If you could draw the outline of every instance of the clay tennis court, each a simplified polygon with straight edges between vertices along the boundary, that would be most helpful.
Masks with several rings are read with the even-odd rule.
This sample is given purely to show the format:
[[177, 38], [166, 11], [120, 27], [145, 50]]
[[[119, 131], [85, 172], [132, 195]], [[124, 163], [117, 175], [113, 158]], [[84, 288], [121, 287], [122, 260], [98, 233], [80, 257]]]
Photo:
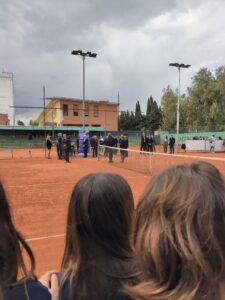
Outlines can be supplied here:
[[[10, 159], [10, 155], [6, 152], [0, 159], [0, 176], [7, 192], [16, 226], [28, 241], [34, 252], [37, 263], [37, 276], [49, 270], [59, 270], [61, 260], [63, 252], [67, 210], [69, 200], [72, 189], [76, 182], [83, 176], [89, 173], [102, 171], [107, 172], [116, 172], [123, 176], [128, 182], [132, 189], [136, 204], [140, 195], [144, 189], [151, 176], [128, 169], [132, 165], [138, 167], [143, 159], [141, 154], [135, 158], [128, 157], [126, 163], [122, 165], [115, 161], [115, 164], [108, 164], [103, 160], [97, 161], [97, 159], [92, 157], [88, 158], [76, 157], [72, 158], [72, 163], [66, 165], [65, 161], [59, 161], [56, 156], [56, 150], [52, 149], [52, 159], [49, 160], [45, 158], [43, 149], [32, 149], [32, 154], [28, 153], [28, 149], [20, 149], [14, 152], [14, 159]], [[152, 166], [153, 174], [155, 174], [164, 168], [177, 163], [191, 163], [197, 159], [173, 156], [161, 156], [152, 158]], [[222, 160], [210, 161], [225, 175], [225, 153], [215, 154], [191, 153], [191, 155], [198, 156], [210, 156], [214, 158], [222, 158]]]

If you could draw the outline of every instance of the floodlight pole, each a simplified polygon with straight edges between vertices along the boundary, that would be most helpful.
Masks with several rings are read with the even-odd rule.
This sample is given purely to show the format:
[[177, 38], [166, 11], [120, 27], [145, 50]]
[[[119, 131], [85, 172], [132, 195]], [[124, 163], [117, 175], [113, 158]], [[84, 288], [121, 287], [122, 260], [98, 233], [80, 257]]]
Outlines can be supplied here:
[[70, 53], [73, 55], [78, 55], [82, 56], [83, 64], [83, 131], [85, 131], [85, 60], [86, 56], [96, 58], [97, 56], [97, 54], [95, 53], [91, 53], [90, 51], [86, 52], [84, 52], [81, 50], [74, 50]]
[[82, 56], [83, 62], [83, 132], [85, 132], [85, 55]]
[[169, 66], [177, 67], [178, 69], [178, 92], [177, 109], [177, 115], [176, 138], [176, 143], [178, 147], [179, 145], [179, 131], [180, 115], [180, 76], [181, 68], [188, 68], [191, 66], [189, 65], [182, 64], [176, 63], [170, 63]]

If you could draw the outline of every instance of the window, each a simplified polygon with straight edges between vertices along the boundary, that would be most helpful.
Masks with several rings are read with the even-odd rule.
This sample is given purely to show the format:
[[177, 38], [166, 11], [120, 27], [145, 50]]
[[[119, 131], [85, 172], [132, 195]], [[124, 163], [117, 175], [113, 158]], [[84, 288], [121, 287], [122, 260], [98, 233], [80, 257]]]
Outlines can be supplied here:
[[99, 117], [99, 106], [98, 105], [94, 105], [94, 117]]
[[89, 116], [89, 105], [87, 104], [85, 104], [85, 116]]
[[68, 116], [68, 105], [67, 104], [63, 104], [63, 116], [65, 116], [63, 117]]
[[73, 116], [78, 116], [79, 114], [79, 105], [78, 104], [74, 104], [73, 107]]

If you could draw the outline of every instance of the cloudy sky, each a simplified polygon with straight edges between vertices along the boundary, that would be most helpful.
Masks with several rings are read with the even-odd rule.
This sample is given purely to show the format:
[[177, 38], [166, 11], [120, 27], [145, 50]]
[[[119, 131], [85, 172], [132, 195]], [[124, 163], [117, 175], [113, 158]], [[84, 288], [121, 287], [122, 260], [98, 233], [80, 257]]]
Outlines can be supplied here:
[[[225, 10], [225, 0], [78, 0], [0, 0], [0, 68], [14, 73], [15, 82], [15, 99], [16, 105], [33, 106], [42, 106], [42, 86], [46, 85], [46, 97], [58, 96], [82, 98], [82, 61], [80, 57], [70, 55], [71, 50], [79, 49], [98, 53], [96, 59], [90, 58], [86, 60], [86, 99], [117, 101], [117, 95], [119, 90], [121, 103], [120, 110], [134, 110], [136, 101], [140, 100], [142, 111], [146, 111], [146, 99], [151, 95], [160, 104], [163, 89], [169, 85], [175, 89], [178, 84], [178, 73], [176, 69], [168, 66], [169, 62], [180, 62], [192, 65], [190, 69], [182, 70], [181, 81], [181, 88], [184, 93], [187, 87], [191, 85], [191, 77], [202, 67], [206, 67], [213, 71], [218, 67], [225, 64], [225, 24], [224, 20]], [[37, 110], [26, 110], [17, 109], [17, 118], [31, 119], [37, 116]]]

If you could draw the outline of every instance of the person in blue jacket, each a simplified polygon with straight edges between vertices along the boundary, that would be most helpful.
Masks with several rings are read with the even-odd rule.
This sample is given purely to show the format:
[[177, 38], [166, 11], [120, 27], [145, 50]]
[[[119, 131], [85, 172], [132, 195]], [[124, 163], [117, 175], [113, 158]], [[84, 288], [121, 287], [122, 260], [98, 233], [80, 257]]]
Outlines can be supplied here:
[[[0, 181], [0, 300], [51, 300], [51, 295], [46, 287], [43, 286], [37, 279], [34, 273], [35, 269], [35, 259], [32, 251], [19, 232], [17, 231], [12, 222], [9, 205], [7, 199], [2, 183]], [[27, 269], [22, 252], [25, 252], [30, 262], [30, 269]]]

